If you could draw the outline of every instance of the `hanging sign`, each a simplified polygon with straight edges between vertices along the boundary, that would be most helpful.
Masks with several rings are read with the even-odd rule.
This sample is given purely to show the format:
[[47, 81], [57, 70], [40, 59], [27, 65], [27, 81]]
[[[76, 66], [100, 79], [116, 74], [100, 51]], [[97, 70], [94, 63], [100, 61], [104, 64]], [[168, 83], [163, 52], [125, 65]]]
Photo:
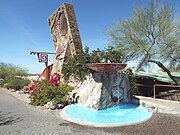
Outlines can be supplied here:
[[38, 58], [39, 62], [44, 63], [48, 62], [48, 54], [46, 53], [37, 53]]
[[34, 54], [33, 55], [37, 54], [38, 60], [40, 63], [45, 63], [46, 67], [48, 67], [48, 54], [54, 54], [56, 53], [44, 52], [38, 52], [30, 51], [30, 54]]

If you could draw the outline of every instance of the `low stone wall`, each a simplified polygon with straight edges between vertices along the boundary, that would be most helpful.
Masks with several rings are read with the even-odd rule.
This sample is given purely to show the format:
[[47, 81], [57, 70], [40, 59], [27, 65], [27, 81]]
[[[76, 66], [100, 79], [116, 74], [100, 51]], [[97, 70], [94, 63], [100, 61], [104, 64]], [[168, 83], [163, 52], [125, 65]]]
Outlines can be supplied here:
[[162, 113], [175, 114], [180, 116], [180, 102], [168, 100], [158, 99], [156, 99], [148, 97], [138, 96], [134, 96], [136, 97], [132, 99], [132, 102], [138, 104], [139, 104], [143, 106], [149, 110], [150, 111], [156, 113]]

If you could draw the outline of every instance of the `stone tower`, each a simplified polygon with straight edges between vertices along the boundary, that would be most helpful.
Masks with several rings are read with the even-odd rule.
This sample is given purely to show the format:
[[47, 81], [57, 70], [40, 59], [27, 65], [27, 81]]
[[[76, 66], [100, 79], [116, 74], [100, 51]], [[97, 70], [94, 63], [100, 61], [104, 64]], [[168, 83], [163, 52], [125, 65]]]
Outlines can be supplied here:
[[55, 50], [55, 54], [54, 58], [53, 67], [51, 74], [52, 74], [58, 71], [61, 73], [62, 68], [63, 64], [66, 60], [82, 50], [82, 45], [78, 28], [74, 11], [74, 9], [73, 5], [65, 3], [64, 3], [59, 7], [52, 13], [48, 19], [48, 21], [52, 38], [54, 43]]

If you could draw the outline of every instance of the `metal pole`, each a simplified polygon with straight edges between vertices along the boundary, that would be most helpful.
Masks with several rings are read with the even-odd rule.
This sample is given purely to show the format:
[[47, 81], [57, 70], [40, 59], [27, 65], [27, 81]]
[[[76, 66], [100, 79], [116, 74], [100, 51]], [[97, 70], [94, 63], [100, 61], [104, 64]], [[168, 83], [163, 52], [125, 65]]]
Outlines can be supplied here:
[[[50, 78], [50, 71], [48, 67], [48, 54], [54, 54], [56, 53], [48, 52], [40, 52], [30, 51], [31, 56], [33, 53], [33, 55], [38, 54], [36, 55], [41, 54], [46, 54], [47, 56], [47, 62], [45, 62], [46, 68], [45, 67], [46, 80], [49, 80]], [[39, 59], [39, 58], [38, 57], [38, 59]], [[40, 63], [40, 60], [39, 61]]]
[[155, 100], [156, 93], [155, 86], [156, 84], [153, 85], [154, 91], [154, 98]]
[[175, 87], [180, 88], [180, 86], [178, 85], [167, 85], [159, 84], [155, 84], [153, 85], [154, 93], [154, 99], [156, 95], [156, 91], [155, 86], [157, 86], [164, 87], [162, 86], [169, 87]]
[[175, 87], [180, 88], [180, 86], [178, 85], [168, 85], [158, 84], [154, 84], [157, 86], [162, 86], [171, 87]]
[[47, 54], [54, 54], [56, 53], [48, 52], [38, 52], [30, 51], [30, 54], [34, 54], [34, 55], [38, 53]]
[[49, 70], [48, 65], [46, 68], [46, 80], [48, 81], [50, 79]]

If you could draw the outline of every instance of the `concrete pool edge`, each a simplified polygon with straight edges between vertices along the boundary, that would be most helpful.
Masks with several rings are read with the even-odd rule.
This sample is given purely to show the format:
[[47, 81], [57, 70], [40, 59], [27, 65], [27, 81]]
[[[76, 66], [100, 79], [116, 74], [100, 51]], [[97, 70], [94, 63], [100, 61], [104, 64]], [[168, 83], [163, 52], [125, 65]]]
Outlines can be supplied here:
[[138, 124], [143, 123], [149, 120], [153, 116], [153, 112], [152, 115], [150, 117], [144, 120], [143, 120], [136, 122], [124, 124], [98, 124], [94, 123], [84, 122], [70, 118], [70, 117], [63, 112], [66, 112], [62, 109], [60, 112], [60, 116], [63, 120], [73, 123], [83, 126], [94, 127], [117, 127], [128, 126]]
[[138, 104], [142, 106], [148, 110], [150, 112], [152, 112], [152, 116], [144, 120], [137, 122], [125, 124], [111, 124], [113, 125], [107, 124], [90, 124], [85, 122], [81, 122], [76, 120], [74, 120], [70, 118], [65, 114], [64, 115], [63, 111], [60, 111], [60, 115], [63, 120], [77, 124], [84, 126], [97, 127], [115, 127], [128, 126], [142, 123], [147, 121], [152, 118], [154, 112], [155, 113], [162, 113], [173, 114], [179, 116], [180, 116], [180, 102], [173, 101], [160, 99], [156, 99], [148, 97], [140, 96], [136, 96], [132, 99], [132, 103]]
[[150, 97], [138, 96], [134, 96], [134, 98], [132, 98], [132, 103], [138, 104], [146, 108], [147, 110], [148, 108], [148, 111], [155, 113], [162, 113], [171, 114], [175, 115], [180, 116], [180, 102], [176, 101], [167, 100], [161, 99], [156, 99], [158, 98], [155, 99]]

